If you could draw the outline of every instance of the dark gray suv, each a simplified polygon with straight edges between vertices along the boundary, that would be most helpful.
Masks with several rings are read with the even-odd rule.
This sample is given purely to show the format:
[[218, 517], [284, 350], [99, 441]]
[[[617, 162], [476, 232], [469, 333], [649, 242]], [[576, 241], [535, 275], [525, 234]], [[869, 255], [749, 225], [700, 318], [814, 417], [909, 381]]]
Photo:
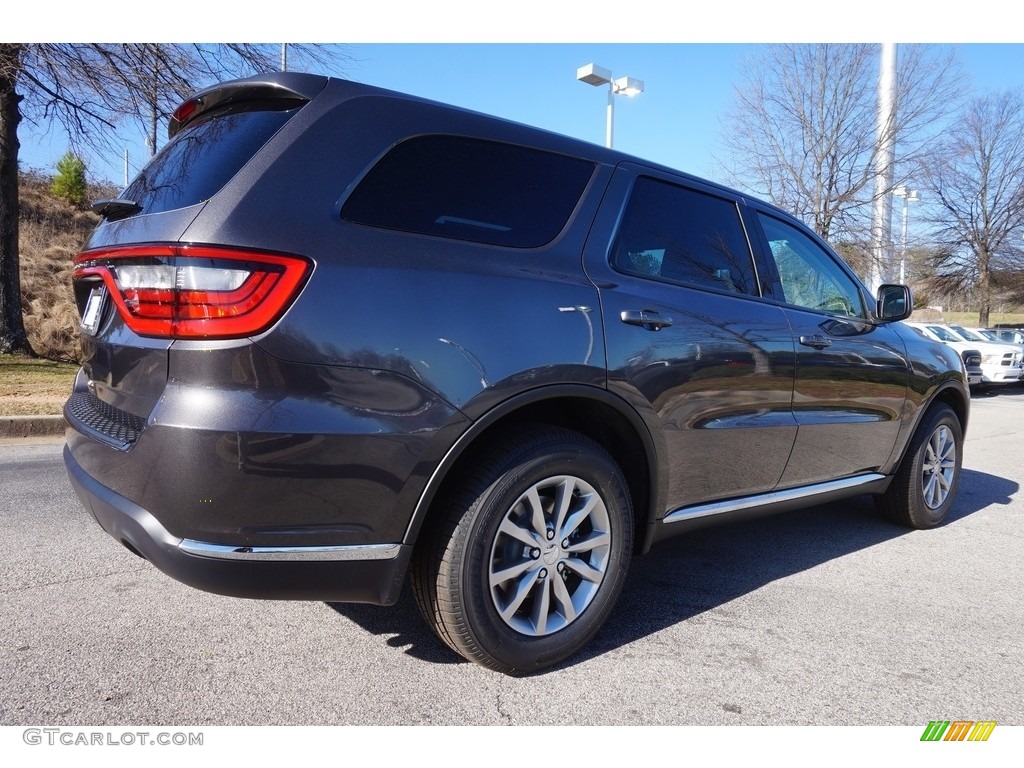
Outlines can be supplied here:
[[528, 673], [564, 660], [589, 640], [612, 610], [632, 558], [662, 539], [707, 523], [874, 493], [889, 518], [920, 529], [940, 523], [951, 509], [959, 478], [970, 397], [957, 353], [921, 338], [899, 322], [911, 309], [908, 290], [885, 285], [874, 298], [824, 242], [786, 213], [729, 189], [606, 149], [479, 114], [342, 80], [287, 72], [220, 84], [181, 104], [169, 124], [170, 142], [117, 199], [96, 202], [104, 219], [77, 260], [74, 281], [86, 359], [66, 408], [68, 473], [85, 506], [114, 538], [173, 577], [201, 589], [240, 597], [395, 603], [408, 575], [423, 615], [442, 640], [466, 658], [507, 673]]

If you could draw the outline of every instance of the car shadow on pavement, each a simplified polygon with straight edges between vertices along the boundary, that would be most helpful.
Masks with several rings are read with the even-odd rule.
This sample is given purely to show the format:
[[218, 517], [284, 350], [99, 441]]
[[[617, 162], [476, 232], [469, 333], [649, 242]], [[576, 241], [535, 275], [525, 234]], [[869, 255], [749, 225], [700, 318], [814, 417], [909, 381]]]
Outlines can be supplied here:
[[469, 663], [445, 645], [427, 626], [420, 614], [407, 579], [398, 601], [394, 606], [384, 607], [372, 605], [343, 603], [326, 603], [329, 607], [373, 634], [385, 637], [387, 646], [402, 650], [409, 655], [427, 662], [439, 664], [452, 664]]
[[[829, 561], [914, 532], [886, 521], [876, 512], [870, 496], [839, 503], [819, 506], [759, 519], [711, 527], [686, 534], [656, 546], [650, 553], [634, 560], [622, 595], [608, 622], [583, 650], [548, 672], [572, 666], [713, 609], [772, 582], [815, 567]], [[467, 663], [439, 641], [423, 622], [407, 584], [397, 605], [390, 607], [329, 603], [334, 610], [374, 634], [386, 637], [386, 643], [424, 661], [435, 663]], [[987, 507], [1007, 504], [1020, 486], [1009, 479], [964, 469], [956, 502], [945, 525], [951, 525]]]

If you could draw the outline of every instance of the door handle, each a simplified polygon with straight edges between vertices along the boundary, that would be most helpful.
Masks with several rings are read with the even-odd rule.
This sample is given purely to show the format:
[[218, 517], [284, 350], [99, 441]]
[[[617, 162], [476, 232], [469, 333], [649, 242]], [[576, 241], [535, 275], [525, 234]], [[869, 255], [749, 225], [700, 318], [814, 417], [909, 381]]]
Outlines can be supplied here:
[[831, 346], [832, 342], [827, 338], [821, 335], [816, 334], [808, 336], [802, 335], [799, 338], [800, 344], [820, 350]]
[[671, 318], [666, 317], [653, 310], [623, 310], [620, 314], [621, 321], [626, 324], [639, 326], [649, 330], [656, 331], [672, 325]]

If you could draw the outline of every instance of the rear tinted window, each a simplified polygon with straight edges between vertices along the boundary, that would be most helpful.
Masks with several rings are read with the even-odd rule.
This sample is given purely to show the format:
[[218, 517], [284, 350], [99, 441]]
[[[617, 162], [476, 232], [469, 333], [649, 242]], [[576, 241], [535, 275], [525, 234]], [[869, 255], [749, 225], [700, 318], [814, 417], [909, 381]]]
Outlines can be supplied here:
[[595, 165], [587, 161], [519, 146], [455, 136], [421, 136], [398, 144], [374, 166], [349, 197], [342, 210], [343, 219], [355, 223], [441, 237], [514, 247], [537, 247], [553, 240], [566, 224], [592, 174]]
[[187, 126], [167, 144], [121, 195], [139, 204], [144, 215], [189, 206], [213, 197], [299, 108], [288, 109], [238, 109], [204, 116]]

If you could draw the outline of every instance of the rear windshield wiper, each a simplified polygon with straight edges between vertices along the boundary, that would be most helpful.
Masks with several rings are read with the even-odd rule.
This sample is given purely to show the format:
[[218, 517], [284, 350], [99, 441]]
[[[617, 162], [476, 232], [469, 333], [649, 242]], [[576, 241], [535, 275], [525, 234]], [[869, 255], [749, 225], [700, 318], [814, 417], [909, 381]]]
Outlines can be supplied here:
[[106, 198], [96, 200], [91, 203], [91, 207], [92, 211], [100, 215], [108, 221], [112, 221], [128, 217], [142, 210], [142, 206], [134, 201], [123, 198]]

